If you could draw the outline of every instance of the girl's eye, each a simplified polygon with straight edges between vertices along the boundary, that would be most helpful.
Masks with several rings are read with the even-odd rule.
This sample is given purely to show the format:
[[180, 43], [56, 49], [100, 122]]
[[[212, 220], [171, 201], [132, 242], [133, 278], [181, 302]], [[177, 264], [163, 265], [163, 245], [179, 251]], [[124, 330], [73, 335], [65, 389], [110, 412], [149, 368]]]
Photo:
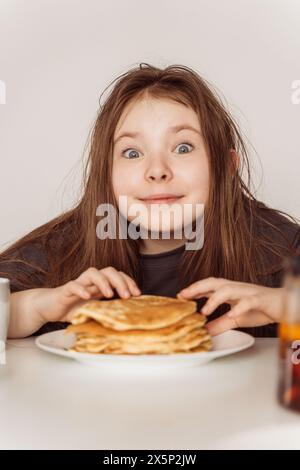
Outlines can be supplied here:
[[[126, 157], [125, 158], [131, 159], [138, 158], [137, 154], [139, 153], [139, 152], [131, 148], [129, 148], [122, 151], [122, 155]], [[130, 151], [129, 155], [132, 155], [130, 156], [126, 156], [125, 153], [127, 152]]]
[[[183, 147], [187, 148], [187, 146], [192, 147], [193, 149], [193, 145], [186, 142], [184, 143], [179, 144], [176, 148], [185, 148]], [[190, 152], [185, 150], [182, 152], [178, 152], [181, 153], [186, 153]]]
[[[136, 150], [132, 148], [128, 148], [123, 151], [122, 150], [122, 155], [126, 158], [130, 159], [134, 159], [138, 158], [139, 154], [140, 153]], [[192, 144], [185, 142], [180, 144], [175, 148], [183, 148], [187, 149], [178, 153], [189, 153], [189, 149], [188, 151], [187, 147], [191, 147], [191, 152], [193, 148], [194, 148]], [[127, 154], [126, 156], [126, 152], [129, 152], [128, 156]]]

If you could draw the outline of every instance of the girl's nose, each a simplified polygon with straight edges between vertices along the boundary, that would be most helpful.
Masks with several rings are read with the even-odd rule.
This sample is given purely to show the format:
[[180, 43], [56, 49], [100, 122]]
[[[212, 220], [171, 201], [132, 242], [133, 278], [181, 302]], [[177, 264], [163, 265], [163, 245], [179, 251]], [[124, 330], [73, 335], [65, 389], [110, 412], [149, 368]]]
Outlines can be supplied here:
[[149, 175], [148, 179], [152, 181], [156, 181], [163, 180], [165, 181], [168, 180], [168, 177], [166, 173], [159, 175], [152, 175], [154, 174]]
[[172, 178], [172, 172], [166, 165], [157, 162], [157, 163], [152, 165], [146, 170], [145, 175], [146, 179], [150, 181], [161, 181], [159, 180], [167, 181]]

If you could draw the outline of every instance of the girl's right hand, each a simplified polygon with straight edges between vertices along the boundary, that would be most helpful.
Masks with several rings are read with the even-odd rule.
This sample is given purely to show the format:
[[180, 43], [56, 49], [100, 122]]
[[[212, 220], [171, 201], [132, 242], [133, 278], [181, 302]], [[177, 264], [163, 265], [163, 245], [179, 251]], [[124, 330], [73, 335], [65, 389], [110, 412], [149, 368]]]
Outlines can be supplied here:
[[128, 298], [132, 295], [137, 296], [142, 293], [133, 279], [122, 271], [117, 271], [114, 267], [109, 267], [99, 270], [91, 266], [79, 276], [76, 280], [72, 280], [61, 286], [54, 288], [46, 288], [36, 289], [36, 293], [33, 300], [35, 310], [43, 322], [64, 321], [70, 321], [72, 317], [74, 310], [82, 304], [93, 298], [101, 299], [102, 298], [110, 298], [114, 296], [114, 288], [121, 298]]

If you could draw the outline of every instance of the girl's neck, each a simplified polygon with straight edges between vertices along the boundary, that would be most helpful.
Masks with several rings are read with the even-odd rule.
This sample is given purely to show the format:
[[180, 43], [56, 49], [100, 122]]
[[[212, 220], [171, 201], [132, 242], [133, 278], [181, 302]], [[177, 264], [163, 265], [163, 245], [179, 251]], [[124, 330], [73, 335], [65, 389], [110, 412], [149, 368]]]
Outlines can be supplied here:
[[142, 254], [157, 254], [167, 252], [184, 245], [186, 241], [185, 239], [152, 239], [141, 239], [140, 243], [139, 252]]

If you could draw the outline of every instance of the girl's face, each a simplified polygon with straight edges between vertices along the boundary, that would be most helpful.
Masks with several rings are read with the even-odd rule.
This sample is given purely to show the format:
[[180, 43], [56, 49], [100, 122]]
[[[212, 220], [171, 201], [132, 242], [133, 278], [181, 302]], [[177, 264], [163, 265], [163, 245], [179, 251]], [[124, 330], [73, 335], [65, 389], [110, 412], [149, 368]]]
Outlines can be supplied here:
[[[209, 163], [202, 136], [197, 114], [190, 108], [171, 100], [165, 99], [156, 99], [148, 97], [128, 104], [125, 108], [116, 128], [114, 136], [113, 163], [113, 173], [112, 177], [114, 193], [119, 205], [119, 197], [126, 196], [127, 206], [127, 213], [123, 206], [119, 207], [120, 212], [130, 221], [141, 215], [139, 222], [142, 228], [156, 232], [161, 232], [165, 230], [164, 219], [170, 218], [170, 231], [191, 223], [191, 214], [184, 211], [184, 205], [189, 204], [192, 209], [192, 221], [197, 217], [196, 203], [205, 205], [208, 199], [209, 185]], [[163, 200], [164, 206], [144, 199], [161, 194], [174, 195], [177, 199]], [[144, 215], [136, 213], [128, 215], [130, 208], [134, 209], [134, 204], [142, 205]], [[168, 217], [175, 204], [181, 206], [181, 215]], [[155, 211], [160, 210], [162, 215], [150, 213], [153, 206]]]

